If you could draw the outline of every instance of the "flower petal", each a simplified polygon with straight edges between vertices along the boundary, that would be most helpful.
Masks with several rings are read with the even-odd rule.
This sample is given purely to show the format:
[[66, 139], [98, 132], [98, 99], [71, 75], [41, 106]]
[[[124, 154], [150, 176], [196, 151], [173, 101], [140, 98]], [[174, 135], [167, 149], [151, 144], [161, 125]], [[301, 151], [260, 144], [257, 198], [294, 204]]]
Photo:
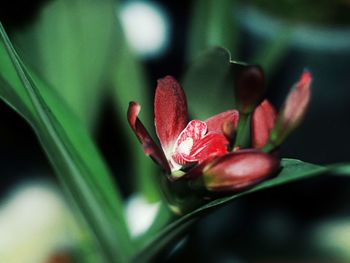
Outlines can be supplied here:
[[200, 140], [204, 137], [207, 131], [207, 126], [204, 122], [197, 120], [191, 120], [186, 127], [181, 133], [178, 138], [175, 144], [174, 149], [172, 156], [176, 163], [182, 165], [186, 164], [190, 162], [196, 162], [194, 161], [189, 161], [185, 159], [184, 160], [184, 156], [189, 156], [191, 153], [193, 146]]
[[224, 135], [216, 133], [207, 133], [202, 139], [195, 142], [189, 154], [188, 155], [182, 154], [183, 157], [186, 161], [191, 162], [201, 162], [211, 157], [216, 156], [220, 156], [227, 153], [227, 147], [229, 143], [227, 139]]
[[238, 121], [239, 117], [239, 114], [237, 110], [229, 110], [224, 112], [223, 112], [213, 116], [206, 120], [205, 123], [206, 123], [208, 128], [208, 132], [212, 132], [223, 133], [223, 131], [222, 131], [224, 123], [228, 122], [232, 122], [233, 123], [233, 127], [236, 128], [237, 126]]
[[181, 165], [189, 164], [195, 162], [200, 162], [209, 158], [209, 157], [222, 155], [227, 153], [227, 149], [228, 141], [224, 135], [219, 133], [211, 132], [207, 133], [207, 127], [206, 123], [198, 120], [192, 120], [181, 133], [176, 142], [172, 157], [175, 162]]
[[162, 147], [167, 158], [170, 159], [173, 146], [182, 130], [185, 128], [188, 121], [187, 110], [187, 104], [185, 95], [183, 90], [179, 84], [174, 78], [170, 76], [165, 76], [167, 77], [158, 80], [158, 84], [156, 90], [154, 103], [155, 123], [156, 131]]
[[136, 135], [138, 139], [141, 143], [145, 154], [150, 157], [159, 165], [164, 168], [165, 171], [170, 172], [170, 168], [167, 160], [164, 154], [157, 144], [153, 140], [142, 123], [141, 122], [138, 117], [141, 107], [138, 103], [134, 102], [130, 102], [127, 115], [128, 115], [128, 119], [130, 126]]
[[304, 71], [299, 81], [294, 86], [292, 90], [289, 94], [280, 113], [279, 113], [276, 125], [272, 131], [270, 139], [275, 145], [279, 145], [290, 133], [293, 130], [299, 125], [303, 118], [307, 110], [309, 104], [310, 98], [310, 86], [312, 79], [310, 72]]
[[271, 155], [262, 152], [258, 150], [243, 150], [225, 155], [216, 159], [206, 167], [203, 169], [203, 176], [206, 187], [210, 191], [233, 191], [252, 186], [276, 172], [279, 168], [279, 159]]
[[276, 118], [276, 111], [274, 107], [270, 104], [268, 100], [264, 100], [255, 110], [252, 116], [251, 125], [252, 146], [259, 149], [263, 148], [268, 142], [270, 133], [275, 124]]

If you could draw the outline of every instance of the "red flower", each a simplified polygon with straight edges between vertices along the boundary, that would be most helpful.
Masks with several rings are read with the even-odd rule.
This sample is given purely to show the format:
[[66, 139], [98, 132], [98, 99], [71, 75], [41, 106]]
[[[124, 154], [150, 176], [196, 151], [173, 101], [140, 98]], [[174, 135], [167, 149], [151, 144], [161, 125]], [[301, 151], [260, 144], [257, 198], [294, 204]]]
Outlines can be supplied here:
[[[157, 135], [160, 142], [161, 148], [155, 143], [138, 118], [140, 105], [135, 102], [130, 102], [128, 112], [128, 120], [130, 125], [143, 147], [145, 154], [149, 156], [168, 173], [170, 180], [183, 179], [193, 180], [202, 176], [206, 187], [209, 191], [217, 191], [238, 190], [253, 185], [274, 173], [279, 169], [279, 159], [272, 155], [261, 150], [270, 141], [270, 133], [275, 124], [276, 114], [270, 103], [265, 100], [255, 109], [252, 118], [252, 149], [246, 150], [240, 150], [238, 146], [233, 149], [235, 134], [240, 113], [236, 110], [229, 110], [216, 115], [204, 121], [196, 120], [188, 121], [187, 104], [185, 95], [183, 90], [174, 78], [168, 76], [159, 80], [156, 90], [154, 103], [155, 125]], [[295, 99], [301, 99], [304, 93], [298, 93], [286, 102], [283, 114], [293, 122], [302, 114], [297, 112], [291, 117], [289, 113], [291, 106], [295, 111], [299, 106]], [[251, 82], [247, 74], [241, 82], [243, 87], [248, 82], [249, 89], [261, 93], [260, 89], [263, 85], [260, 80]], [[242, 92], [245, 101], [250, 101], [248, 92]], [[250, 75], [256, 80], [255, 67]], [[298, 85], [304, 85], [303, 82], [307, 82], [304, 77]], [[286, 124], [282, 121], [281, 126], [282, 131]], [[251, 87], [255, 82], [259, 87]], [[256, 93], [251, 96], [257, 98]]]

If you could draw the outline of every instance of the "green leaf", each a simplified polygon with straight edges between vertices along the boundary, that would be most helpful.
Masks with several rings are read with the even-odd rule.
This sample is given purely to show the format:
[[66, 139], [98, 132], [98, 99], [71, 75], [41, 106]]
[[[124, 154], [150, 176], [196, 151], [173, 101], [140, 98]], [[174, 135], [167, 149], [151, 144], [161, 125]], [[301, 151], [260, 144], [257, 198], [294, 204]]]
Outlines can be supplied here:
[[129, 126], [126, 116], [128, 105], [130, 101], [136, 101], [142, 106], [141, 115], [142, 122], [148, 127], [151, 134], [154, 129], [153, 118], [151, 117], [153, 112], [153, 103], [150, 102], [153, 97], [153, 93], [149, 92], [148, 81], [141, 65], [129, 48], [126, 43], [124, 37], [119, 29], [119, 37], [120, 45], [115, 56], [114, 64], [111, 71], [112, 88], [111, 93], [114, 100], [114, 106], [120, 125], [119, 127], [124, 131], [126, 143], [131, 150], [131, 163], [134, 164], [129, 166], [129, 172], [134, 175], [133, 178], [136, 191], [142, 194], [150, 202], [158, 201], [160, 199], [159, 194], [158, 186], [156, 182], [157, 167], [151, 159], [146, 157], [139, 142]]
[[51, 163], [55, 169], [62, 183], [79, 208], [94, 235], [99, 243], [101, 251], [103, 251], [106, 261], [110, 262], [116, 260], [122, 262], [127, 260], [132, 248], [123, 215], [123, 204], [115, 184], [112, 180], [108, 170], [91, 140], [87, 131], [69, 110], [58, 95], [35, 75], [26, 68], [16, 53], [1, 24], [0, 26], [0, 97], [26, 119], [35, 131]]
[[35, 68], [40, 74], [66, 101], [69, 106], [82, 122], [89, 127], [95, 123], [100, 103], [106, 91], [106, 74], [111, 64], [111, 54], [118, 45], [118, 41], [112, 42], [112, 38], [117, 32], [116, 27], [115, 2], [107, 0], [58, 0], [50, 2], [42, 8], [38, 20], [34, 24], [15, 34], [15, 42], [24, 57], [24, 61]]
[[262, 190], [280, 185], [326, 173], [330, 170], [324, 167], [303, 162], [298, 160], [288, 159], [282, 159], [282, 169], [278, 175], [274, 178], [263, 182], [248, 190], [225, 197], [214, 200], [206, 204], [183, 216], [170, 224], [166, 227], [157, 235], [152, 240], [151, 238], [134, 258], [138, 262], [146, 262], [149, 260], [176, 238], [179, 237], [194, 223], [209, 212], [230, 202], [242, 196]]
[[187, 96], [190, 112], [194, 114], [195, 117], [203, 120], [213, 115], [229, 109], [234, 108], [235, 104], [233, 87], [234, 83], [233, 79], [236, 72], [245, 64], [236, 62], [230, 60], [230, 54], [225, 48], [216, 47], [202, 53], [188, 69], [183, 79], [182, 83]]
[[271, 76], [281, 61], [287, 53], [290, 46], [290, 41], [292, 36], [293, 31], [289, 28], [288, 30], [281, 32], [278, 37], [270, 41], [258, 50], [254, 56], [249, 60], [251, 63], [261, 65], [265, 72], [268, 77]]

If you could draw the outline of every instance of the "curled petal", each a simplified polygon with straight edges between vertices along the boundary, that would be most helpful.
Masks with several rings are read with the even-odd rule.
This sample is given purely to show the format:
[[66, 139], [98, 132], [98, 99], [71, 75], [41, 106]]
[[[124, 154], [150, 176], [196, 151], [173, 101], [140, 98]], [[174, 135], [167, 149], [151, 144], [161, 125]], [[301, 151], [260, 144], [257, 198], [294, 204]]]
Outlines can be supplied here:
[[299, 81], [294, 86], [287, 98], [278, 117], [276, 125], [273, 130], [270, 137], [271, 141], [275, 144], [280, 144], [289, 134], [293, 130], [299, 125], [305, 115], [309, 104], [310, 98], [310, 86], [312, 79], [310, 72], [304, 71]]
[[222, 133], [223, 132], [222, 130], [225, 123], [232, 123], [234, 128], [238, 127], [237, 126], [238, 121], [239, 117], [239, 114], [237, 110], [230, 110], [223, 112], [213, 116], [206, 120], [205, 122], [207, 125], [209, 133], [210, 132]]
[[181, 132], [175, 144], [175, 145], [172, 157], [177, 163], [183, 165], [193, 161], [188, 161], [182, 156], [189, 156], [191, 153], [192, 149], [197, 143], [199, 141], [204, 137], [207, 131], [207, 126], [204, 122], [197, 120], [193, 120], [188, 123], [188, 124], [185, 129]]
[[162, 147], [168, 159], [170, 159], [171, 152], [173, 148], [175, 142], [182, 130], [185, 128], [188, 121], [187, 110], [187, 104], [185, 95], [183, 90], [179, 84], [174, 78], [170, 76], [165, 76], [167, 77], [158, 80], [158, 84], [156, 90], [154, 103], [155, 123], [156, 131]]
[[183, 159], [189, 162], [201, 162], [205, 160], [214, 156], [220, 156], [227, 153], [228, 140], [227, 139], [224, 135], [215, 133], [208, 133], [200, 140], [195, 143], [191, 149], [190, 153], [188, 155], [182, 154]]
[[262, 152], [258, 150], [243, 150], [225, 155], [216, 159], [206, 167], [203, 169], [203, 176], [206, 187], [210, 191], [234, 191], [251, 186], [270, 176], [279, 169], [279, 159], [271, 155]]
[[252, 112], [255, 107], [260, 103], [263, 97], [265, 91], [264, 78], [264, 74], [262, 68], [254, 65], [250, 65], [245, 67], [239, 72], [235, 81], [235, 85], [234, 89], [235, 93], [235, 98], [236, 98], [239, 111], [243, 113], [248, 113]]
[[130, 102], [127, 115], [129, 124], [132, 129], [141, 143], [145, 154], [150, 157], [159, 165], [164, 168], [165, 171], [170, 172], [169, 164], [164, 154], [157, 144], [153, 140], [142, 123], [141, 122], [138, 117], [141, 107], [138, 103], [134, 102]]
[[259, 149], [263, 148], [268, 142], [270, 133], [275, 124], [276, 118], [276, 111], [274, 107], [270, 104], [268, 100], [264, 100], [255, 110], [252, 116], [251, 125], [252, 146]]

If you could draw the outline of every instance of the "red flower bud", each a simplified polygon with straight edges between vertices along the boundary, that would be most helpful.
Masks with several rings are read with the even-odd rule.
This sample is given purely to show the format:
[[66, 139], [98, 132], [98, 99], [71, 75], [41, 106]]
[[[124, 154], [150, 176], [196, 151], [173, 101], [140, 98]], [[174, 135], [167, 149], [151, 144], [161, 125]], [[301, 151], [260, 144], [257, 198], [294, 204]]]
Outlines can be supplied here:
[[252, 116], [251, 123], [251, 132], [252, 146], [255, 148], [261, 149], [268, 143], [270, 133], [275, 124], [276, 118], [276, 111], [272, 105], [270, 104], [268, 100], [264, 100], [255, 110]]
[[239, 151], [225, 155], [216, 159], [204, 168], [203, 173], [204, 182], [207, 189], [211, 191], [226, 191], [239, 190], [253, 185], [268, 177], [274, 173], [279, 169], [279, 159], [273, 156], [257, 150], [241, 150]]
[[271, 133], [270, 141], [275, 145], [279, 145], [300, 123], [305, 115], [309, 104], [310, 98], [310, 86], [312, 79], [310, 72], [304, 71], [299, 81], [295, 84], [293, 88], [289, 94], [284, 104], [280, 113], [279, 113], [276, 125]]
[[239, 72], [237, 77], [235, 81], [235, 85], [234, 89], [237, 106], [240, 112], [245, 113], [249, 113], [253, 111], [256, 106], [260, 103], [263, 97], [265, 90], [264, 80], [264, 76], [262, 68], [258, 66], [246, 66]]

